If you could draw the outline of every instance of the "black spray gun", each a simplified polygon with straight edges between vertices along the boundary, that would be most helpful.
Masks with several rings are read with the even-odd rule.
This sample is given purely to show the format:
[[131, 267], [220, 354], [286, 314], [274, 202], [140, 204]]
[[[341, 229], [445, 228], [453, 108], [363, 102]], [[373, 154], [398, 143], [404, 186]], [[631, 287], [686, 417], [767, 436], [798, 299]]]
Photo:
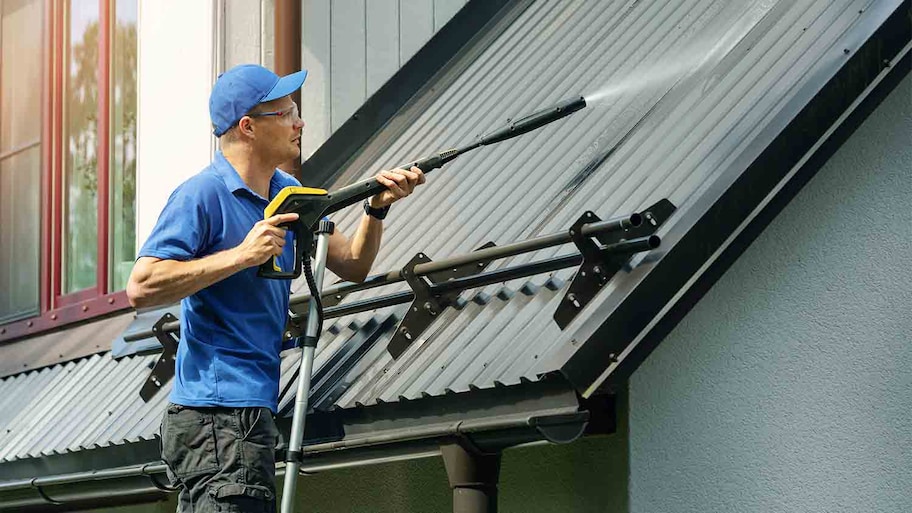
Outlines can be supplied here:
[[[286, 187], [270, 202], [265, 211], [265, 218], [284, 213], [298, 213], [298, 220], [282, 226], [293, 231], [295, 239], [295, 264], [293, 270], [281, 270], [272, 259], [261, 265], [258, 272], [261, 277], [276, 279], [289, 279], [298, 277], [308, 262], [310, 249], [313, 244], [313, 235], [321, 219], [325, 216], [385, 191], [386, 187], [371, 177], [331, 193], [325, 190], [303, 187]], [[500, 142], [534, 130], [571, 114], [585, 107], [587, 103], [582, 96], [555, 105], [514, 121], [506, 127], [484, 136], [475, 142], [462, 148], [446, 150], [431, 156], [400, 167], [406, 170], [416, 166], [426, 174], [463, 154], [480, 147]], [[315, 297], [319, 291], [311, 291]]]

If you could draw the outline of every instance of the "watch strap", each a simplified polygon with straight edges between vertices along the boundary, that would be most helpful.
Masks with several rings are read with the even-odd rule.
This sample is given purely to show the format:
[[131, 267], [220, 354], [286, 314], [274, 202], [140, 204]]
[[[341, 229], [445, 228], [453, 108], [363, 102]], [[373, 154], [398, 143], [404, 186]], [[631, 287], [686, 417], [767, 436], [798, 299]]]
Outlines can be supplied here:
[[377, 208], [371, 207], [369, 200], [365, 199], [363, 203], [364, 212], [368, 215], [375, 218], [379, 220], [383, 220], [387, 215], [390, 209], [389, 205], [381, 208]]

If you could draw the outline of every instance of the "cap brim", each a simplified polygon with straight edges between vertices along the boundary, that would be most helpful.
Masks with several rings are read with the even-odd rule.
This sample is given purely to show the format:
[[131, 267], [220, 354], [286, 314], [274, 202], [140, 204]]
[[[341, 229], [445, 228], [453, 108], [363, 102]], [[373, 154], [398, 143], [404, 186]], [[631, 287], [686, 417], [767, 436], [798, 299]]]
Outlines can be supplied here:
[[284, 76], [279, 79], [275, 85], [259, 103], [262, 103], [274, 100], [288, 95], [293, 93], [302, 87], [307, 75], [306, 69], [301, 71]]

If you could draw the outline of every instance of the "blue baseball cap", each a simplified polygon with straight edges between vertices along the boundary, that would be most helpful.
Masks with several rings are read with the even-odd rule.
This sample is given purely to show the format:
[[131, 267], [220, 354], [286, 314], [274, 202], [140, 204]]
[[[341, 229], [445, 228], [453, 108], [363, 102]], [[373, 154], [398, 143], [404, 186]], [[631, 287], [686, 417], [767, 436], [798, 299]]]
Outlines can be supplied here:
[[219, 76], [211, 92], [209, 103], [210, 117], [214, 128], [213, 132], [215, 136], [221, 136], [236, 124], [245, 115], [258, 104], [274, 100], [290, 94], [301, 88], [307, 75], [307, 71], [303, 70], [281, 77], [260, 65], [247, 64], [234, 67]]

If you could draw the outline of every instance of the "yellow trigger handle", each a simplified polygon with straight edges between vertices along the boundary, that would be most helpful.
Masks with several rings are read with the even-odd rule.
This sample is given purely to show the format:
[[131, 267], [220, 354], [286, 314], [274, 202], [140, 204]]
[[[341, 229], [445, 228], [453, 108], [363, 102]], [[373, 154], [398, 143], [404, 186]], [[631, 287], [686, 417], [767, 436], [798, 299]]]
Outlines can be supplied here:
[[[301, 205], [307, 203], [309, 196], [324, 196], [328, 194], [327, 190], [298, 186], [290, 186], [282, 189], [268, 204], [264, 211], [264, 220], [278, 214], [296, 212]], [[259, 266], [258, 275], [262, 277], [284, 279], [297, 278], [301, 272], [301, 263], [307, 242], [299, 240], [301, 234], [310, 227], [303, 226], [303, 220], [279, 226], [284, 228], [293, 227], [295, 232], [295, 270], [288, 272], [283, 270], [274, 256]]]
[[[282, 209], [283, 206], [290, 207], [292, 206], [288, 199], [295, 195], [312, 196], [323, 196], [329, 193], [327, 190], [300, 186], [289, 186], [282, 189], [270, 202], [267, 206], [264, 212], [264, 220], [274, 215], [282, 213], [292, 212], [293, 208]], [[284, 205], [288, 202], [290, 205]]]

